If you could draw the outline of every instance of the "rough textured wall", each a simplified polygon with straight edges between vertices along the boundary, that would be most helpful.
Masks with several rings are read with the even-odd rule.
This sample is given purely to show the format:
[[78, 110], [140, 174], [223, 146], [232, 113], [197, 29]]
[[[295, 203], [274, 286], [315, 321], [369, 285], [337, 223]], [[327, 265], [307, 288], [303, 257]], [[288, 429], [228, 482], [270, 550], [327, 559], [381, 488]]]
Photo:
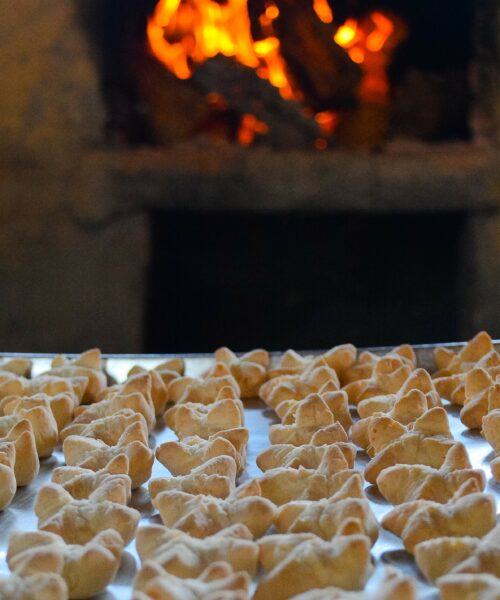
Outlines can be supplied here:
[[84, 155], [101, 143], [104, 114], [97, 75], [90, 49], [80, 27], [76, 1], [71, 0], [19, 0], [3, 4], [0, 25], [0, 70], [3, 74], [0, 102], [0, 349], [4, 351], [76, 351], [88, 346], [100, 345], [107, 351], [140, 351], [142, 346], [143, 294], [148, 252], [147, 217], [140, 212], [105, 220], [99, 219], [99, 206], [105, 202], [106, 187], [80, 168]]

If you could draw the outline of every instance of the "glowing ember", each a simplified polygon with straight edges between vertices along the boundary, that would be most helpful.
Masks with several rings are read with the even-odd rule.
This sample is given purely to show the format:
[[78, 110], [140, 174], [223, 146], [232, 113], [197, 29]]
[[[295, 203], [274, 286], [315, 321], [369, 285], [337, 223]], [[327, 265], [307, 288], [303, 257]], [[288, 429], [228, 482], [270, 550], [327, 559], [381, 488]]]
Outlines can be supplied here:
[[268, 132], [268, 128], [267, 124], [259, 120], [253, 114], [244, 114], [242, 117], [238, 134], [238, 140], [241, 145], [246, 146], [250, 145], [254, 140], [257, 134], [264, 135]]
[[328, 0], [313, 0], [313, 8], [317, 15], [320, 20], [325, 23], [333, 23], [333, 14], [329, 4], [328, 5]]
[[[283, 98], [303, 101], [302, 91], [289, 78], [286, 65], [281, 53], [280, 43], [272, 24], [280, 15], [279, 8], [270, 0], [265, 3], [265, 8], [258, 20], [265, 38], [255, 41], [252, 36], [247, 0], [159, 0], [147, 26], [147, 35], [150, 48], [155, 57], [180, 79], [189, 79], [197, 65], [219, 54], [234, 58], [243, 65], [254, 69], [259, 77], [267, 80], [278, 89]], [[363, 71], [363, 78], [357, 94], [365, 102], [387, 103], [389, 88], [387, 77], [387, 67], [392, 51], [401, 39], [394, 21], [383, 13], [377, 11], [360, 20], [349, 18], [334, 32], [332, 41], [345, 49], [352, 61], [360, 65]], [[242, 116], [238, 137], [239, 142], [244, 145], [251, 144], [257, 134], [266, 134], [267, 126], [250, 113]], [[323, 136], [327, 137], [333, 133], [338, 123], [338, 114], [333, 111], [325, 111], [314, 116]], [[325, 24], [332, 24], [334, 17], [329, 0], [309, 0], [318, 18]], [[322, 149], [327, 146], [327, 141], [322, 137], [316, 141], [315, 146]]]

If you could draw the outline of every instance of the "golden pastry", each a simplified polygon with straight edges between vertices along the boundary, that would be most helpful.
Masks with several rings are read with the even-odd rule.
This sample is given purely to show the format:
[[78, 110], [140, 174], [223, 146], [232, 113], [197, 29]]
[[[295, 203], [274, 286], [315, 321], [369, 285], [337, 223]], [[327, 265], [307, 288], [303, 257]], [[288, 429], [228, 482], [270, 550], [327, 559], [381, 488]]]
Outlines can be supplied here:
[[226, 498], [235, 490], [235, 483], [237, 471], [237, 465], [233, 458], [229, 456], [217, 456], [195, 468], [188, 474], [180, 476], [155, 478], [150, 480], [149, 485], [150, 498], [154, 499], [160, 492], [174, 490], [183, 491], [190, 494], [197, 494]]
[[39, 461], [34, 434], [31, 423], [26, 419], [20, 419], [4, 436], [0, 437], [0, 444], [7, 442], [13, 442], [15, 449], [15, 457], [14, 470], [16, 481], [18, 487], [26, 486], [36, 478], [39, 472]]
[[482, 469], [460, 468], [464, 461], [462, 454], [465, 450], [464, 446], [456, 445], [450, 449], [442, 466], [438, 469], [423, 465], [408, 465], [400, 464], [384, 469], [378, 476], [376, 482], [378, 488], [383, 497], [392, 504], [400, 504], [421, 499], [444, 503], [449, 501], [464, 483], [472, 479], [476, 483], [475, 490], [479, 492], [484, 490], [486, 479]]
[[128, 457], [123, 453], [114, 458], [103, 468], [97, 471], [74, 466], [65, 466], [56, 468], [52, 473], [52, 482], [62, 486], [75, 500], [90, 499], [99, 502], [107, 500], [121, 504], [128, 504], [131, 498], [131, 480], [128, 475], [129, 465]]
[[72, 421], [74, 410], [78, 404], [78, 400], [73, 393], [64, 392], [52, 396], [40, 393], [29, 396], [10, 396], [3, 399], [2, 404], [2, 408], [5, 415], [16, 414], [21, 409], [29, 409], [38, 406], [48, 407], [54, 417], [59, 431]]
[[409, 553], [413, 553], [417, 544], [427, 540], [446, 536], [461, 537], [467, 536], [476, 537], [482, 537], [496, 525], [496, 503], [493, 496], [482, 493], [473, 493], [453, 500], [444, 505], [430, 501], [420, 500], [400, 505], [385, 515], [382, 520], [382, 526], [400, 537]]
[[375, 365], [371, 376], [367, 379], [362, 379], [349, 383], [343, 388], [349, 396], [350, 403], [357, 405], [363, 400], [380, 395], [394, 394], [399, 391], [414, 369], [401, 357], [395, 355], [380, 359]]
[[269, 437], [271, 444], [291, 444], [297, 446], [309, 443], [316, 445], [328, 444], [348, 441], [347, 435], [340, 423], [336, 422], [333, 413], [319, 394], [309, 394], [298, 406], [294, 414], [294, 423], [283, 425], [274, 425], [269, 428]]
[[41, 573], [25, 577], [21, 577], [17, 574], [5, 575], [0, 574], [0, 600], [68, 600], [68, 591], [65, 581], [59, 575], [51, 573]]
[[239, 523], [246, 525], [255, 538], [264, 535], [271, 525], [275, 514], [275, 507], [273, 503], [266, 499], [253, 494], [245, 497], [239, 496], [237, 491], [228, 498], [224, 500], [210, 496], [193, 495], [178, 491], [161, 492], [153, 499], [153, 505], [159, 510], [162, 521], [166, 526], [178, 529], [187, 533], [194, 537], [203, 538], [211, 535], [234, 524]]
[[429, 581], [433, 582], [438, 578], [448, 573], [488, 573], [500, 578], [500, 526], [498, 525], [481, 539], [473, 537], [442, 537], [429, 540], [419, 543], [415, 548], [415, 559], [418, 567]]
[[302, 467], [309, 469], [317, 469], [320, 465], [325, 455], [331, 452], [330, 448], [335, 447], [340, 450], [344, 458], [349, 469], [353, 468], [356, 455], [356, 447], [352, 444], [345, 442], [339, 442], [335, 444], [327, 444], [318, 446], [310, 444], [306, 444], [298, 447], [290, 444], [279, 444], [271, 446], [259, 454], [256, 459], [257, 465], [262, 471], [266, 471], [280, 467], [288, 467], [296, 469]]
[[384, 577], [374, 592], [365, 592], [347, 591], [340, 588], [330, 587], [319, 589], [315, 589], [293, 597], [293, 600], [416, 600], [417, 596], [417, 592], [415, 580], [411, 577], [403, 575], [401, 572], [394, 568], [386, 567]]
[[249, 599], [250, 576], [244, 572], [235, 573], [230, 565], [225, 562], [216, 562], [207, 567], [197, 578], [181, 578], [166, 571], [159, 565], [152, 561], [147, 561], [142, 566], [136, 576], [134, 583], [134, 592], [132, 600], [205, 600], [203, 599], [245, 600]]
[[151, 396], [155, 409], [156, 416], [160, 416], [163, 413], [168, 399], [168, 387], [171, 382], [183, 375], [185, 366], [183, 359], [171, 359], [160, 364], [149, 370], [137, 365], [133, 366], [129, 371], [127, 375], [127, 380], [140, 374], [149, 373], [151, 381]]
[[[439, 436], [445, 438], [452, 438], [447, 414], [443, 407], [434, 407], [421, 413], [413, 422], [405, 425], [389, 414], [376, 413], [357, 422], [353, 427], [352, 438], [355, 443], [366, 450], [370, 457], [374, 456], [393, 441], [410, 432], [417, 433], [423, 437], [430, 437]], [[422, 394], [416, 390], [409, 395]]]
[[315, 501], [293, 501], [280, 507], [276, 513], [275, 522], [276, 529], [280, 533], [291, 533], [308, 532], [313, 533], [324, 539], [330, 539], [339, 533], [344, 527], [346, 520], [358, 519], [364, 533], [374, 542], [378, 537], [378, 524], [368, 501], [357, 485], [356, 477], [348, 479], [338, 492], [326, 499]]
[[336, 538], [335, 543], [316, 538], [311, 540], [305, 541], [294, 548], [291, 552], [259, 581], [253, 600], [285, 600], [303, 592], [320, 587], [336, 586], [349, 590], [359, 590], [363, 588], [373, 569], [370, 560], [370, 541], [364, 534]]
[[252, 534], [244, 524], [237, 524], [202, 539], [195, 538], [179, 530], [167, 528], [161, 525], [150, 525], [140, 528], [137, 533], [136, 543], [137, 551], [142, 561], [151, 560], [169, 572], [180, 577], [197, 577], [211, 564], [220, 561], [228, 562], [235, 571], [247, 571], [252, 577], [257, 569], [259, 550], [258, 545], [253, 540]]
[[69, 599], [83, 599], [102, 593], [115, 577], [120, 564], [123, 548], [123, 542], [119, 534], [112, 529], [108, 529], [98, 534], [84, 545], [67, 545], [61, 537], [55, 534], [41, 531], [25, 532], [15, 532], [10, 535], [7, 554], [7, 562], [10, 569], [18, 575], [23, 577], [46, 573], [53, 573], [61, 576], [66, 582]]
[[177, 435], [181, 439], [195, 435], [205, 439], [223, 430], [242, 427], [244, 423], [244, 413], [242, 401], [230, 397], [221, 399], [209, 405], [193, 403], [178, 404], [166, 411], [164, 415], [164, 421]]
[[269, 353], [263, 349], [258, 349], [245, 353], [239, 357], [226, 347], [222, 347], [215, 351], [214, 356], [216, 361], [226, 364], [229, 368], [231, 374], [237, 382], [241, 392], [241, 398], [248, 398], [257, 396], [261, 385], [267, 380], [267, 372], [270, 362]]
[[75, 409], [75, 417], [73, 421], [73, 425], [77, 425], [88, 424], [97, 419], [111, 416], [124, 409], [128, 409], [143, 415], [147, 424], [149, 432], [151, 431], [156, 423], [155, 413], [151, 398], [138, 391], [124, 394], [118, 392], [112, 395], [108, 398], [87, 406], [80, 406]]
[[313, 368], [319, 364], [323, 364], [336, 371], [339, 377], [342, 378], [344, 374], [354, 363], [356, 359], [356, 348], [351, 344], [344, 344], [332, 348], [326, 352], [322, 354], [314, 356], [302, 356], [293, 350], [287, 350], [281, 357], [277, 365], [269, 370], [269, 376], [273, 378], [284, 375], [296, 375], [301, 373], [308, 368]]
[[451, 574], [440, 578], [437, 582], [441, 600], [455, 600], [459, 598], [466, 600], [498, 600], [500, 597], [500, 583], [499, 578], [486, 574]]
[[478, 429], [482, 427], [483, 419], [491, 409], [492, 410], [496, 407], [500, 407], [500, 367], [489, 372], [482, 368], [474, 368], [466, 374], [465, 381], [465, 402], [460, 413], [460, 419], [469, 429]]
[[220, 393], [224, 388], [228, 388], [233, 391], [231, 397], [240, 398], [241, 392], [238, 384], [236, 380], [231, 374], [229, 367], [225, 364], [221, 362], [217, 362], [212, 369], [201, 378], [196, 378], [185, 376], [175, 379], [168, 385], [168, 400], [176, 404], [190, 402], [204, 404], [210, 404], [220, 397]]
[[375, 396], [370, 397], [360, 401], [357, 406], [357, 410], [361, 418], [366, 418], [378, 412], [388, 413], [393, 418], [403, 424], [407, 424], [413, 421], [427, 410], [442, 405], [441, 399], [428, 372], [423, 369], [416, 369], [410, 373], [399, 390], [394, 393]]
[[262, 385], [259, 391], [259, 395], [264, 402], [270, 407], [274, 409], [283, 401], [292, 400], [298, 401], [313, 393], [339, 390], [340, 384], [338, 377], [335, 371], [325, 363], [314, 363], [308, 367], [299, 375], [285, 375], [273, 378]]
[[317, 500], [331, 497], [340, 490], [348, 480], [352, 479], [351, 483], [352, 491], [355, 497], [360, 497], [358, 491], [363, 494], [363, 482], [362, 475], [357, 471], [350, 469], [341, 451], [333, 445], [325, 456], [318, 469], [280, 467], [266, 471], [258, 480], [263, 496], [269, 499], [275, 504], [280, 505], [296, 500]]
[[169, 441], [159, 445], [156, 450], [156, 458], [175, 476], [186, 475], [212, 458], [219, 456], [229, 456], [235, 460], [237, 466], [238, 474], [242, 472], [245, 466], [246, 446], [248, 442], [249, 434], [248, 429], [242, 427], [227, 430], [223, 430], [209, 436], [206, 440], [198, 436], [189, 436], [180, 441]]
[[101, 440], [82, 436], [68, 436], [63, 442], [63, 452], [66, 463], [70, 466], [78, 466], [96, 471], [105, 467], [114, 457], [125, 454], [129, 462], [128, 474], [132, 484], [132, 489], [136, 489], [150, 478], [154, 459], [154, 452], [144, 441], [144, 432], [141, 422], [130, 424], [114, 445], [110, 446]]
[[[344, 429], [348, 431], [352, 424], [352, 419], [349, 408], [347, 394], [341, 389], [336, 391], [323, 391], [319, 394], [334, 416], [335, 421], [340, 422]], [[286, 425], [294, 422], [295, 414], [301, 402], [304, 402], [308, 397], [304, 399], [296, 399], [284, 400], [276, 406], [275, 411], [278, 416], [281, 420], [282, 424]]]
[[90, 499], [74, 500], [70, 493], [61, 486], [52, 483], [44, 485], [38, 493], [35, 505], [35, 512], [38, 518], [39, 529], [60, 535], [67, 544], [84, 544], [88, 542], [97, 534], [109, 528], [116, 530], [120, 535], [126, 545], [132, 540], [140, 518], [140, 513], [134, 509], [124, 505], [109, 501], [96, 502]]
[[0, 442], [0, 511], [5, 509], [12, 501], [16, 493], [17, 487], [15, 472], [16, 449], [13, 442]]
[[52, 367], [43, 375], [53, 375], [64, 378], [79, 377], [85, 377], [89, 380], [82, 398], [82, 402], [88, 404], [96, 401], [102, 390], [104, 390], [107, 384], [107, 378], [103, 368], [103, 363], [101, 353], [99, 349], [92, 349], [82, 353], [73, 359], [69, 360], [64, 356], [56, 356], [52, 361]]
[[425, 437], [416, 432], [408, 432], [392, 441], [370, 460], [365, 469], [365, 479], [371, 483], [375, 483], [378, 476], [384, 469], [397, 464], [416, 464], [429, 466], [438, 469], [444, 464], [447, 454], [457, 444], [463, 447], [456, 454], [463, 459], [461, 464], [457, 464], [457, 468], [470, 469], [471, 465], [465, 447], [459, 442], [442, 437]]
[[11, 414], [0, 417], [0, 436], [5, 437], [10, 430], [22, 420], [27, 420], [31, 423], [37, 451], [39, 458], [50, 456], [57, 445], [59, 436], [57, 424], [47, 402], [43, 405], [38, 405], [31, 408], [16, 408]]

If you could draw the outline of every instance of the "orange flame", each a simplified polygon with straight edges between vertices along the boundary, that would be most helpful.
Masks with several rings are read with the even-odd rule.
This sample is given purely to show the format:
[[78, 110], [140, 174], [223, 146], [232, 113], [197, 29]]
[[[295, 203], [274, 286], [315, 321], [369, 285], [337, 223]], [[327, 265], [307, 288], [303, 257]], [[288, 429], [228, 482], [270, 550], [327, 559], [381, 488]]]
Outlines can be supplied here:
[[[223, 3], [218, 0], [158, 0], [155, 10], [147, 25], [147, 37], [150, 48], [155, 57], [180, 79], [191, 78], [195, 65], [219, 54], [234, 58], [242, 64], [255, 70], [258, 76], [267, 80], [278, 89], [285, 99], [302, 100], [302, 91], [292, 85], [287, 73], [286, 64], [281, 54], [280, 41], [273, 30], [273, 21], [281, 15], [278, 7], [270, 0], [266, 1], [264, 13], [258, 18], [265, 38], [257, 41], [253, 39], [246, 0], [227, 0]], [[399, 41], [393, 20], [380, 12], [373, 12], [361, 21], [351, 18], [338, 28], [333, 36], [333, 41], [345, 49], [353, 62], [360, 64], [364, 75], [358, 94], [363, 101], [386, 102], [389, 90], [386, 72], [391, 50]], [[267, 133], [267, 124], [260, 122], [254, 115], [246, 114], [242, 116], [238, 138], [242, 145], [251, 144], [257, 134]], [[323, 135], [327, 136], [334, 132], [338, 122], [338, 114], [332, 111], [325, 111], [314, 116]], [[326, 24], [333, 22], [333, 13], [328, 0], [310, 0], [317, 17]], [[324, 138], [318, 138], [315, 145], [320, 148], [327, 147]]]
[[380, 12], [373, 12], [359, 23], [356, 19], [349, 19], [341, 26], [337, 30], [333, 37], [334, 42], [346, 49], [352, 61], [361, 65], [364, 73], [364, 77], [359, 90], [359, 96], [366, 101], [377, 102], [386, 102], [389, 91], [389, 84], [386, 70], [392, 48], [399, 42], [400, 38], [395, 37], [395, 24], [389, 17]]
[[325, 23], [333, 23], [333, 13], [327, 0], [313, 0], [313, 8], [316, 14], [321, 21]]
[[[246, 0], [229, 0], [224, 4], [220, 4], [214, 0], [159, 0], [154, 12], [147, 25], [147, 36], [153, 55], [180, 79], [188, 79], [192, 74], [192, 63], [200, 63], [219, 54], [230, 57], [235, 57], [241, 64], [256, 69], [261, 77], [268, 79], [272, 85], [278, 88], [284, 98], [293, 98], [293, 92], [286, 73], [286, 66], [281, 56], [279, 39], [271, 36], [256, 42], [252, 39]], [[279, 11], [275, 5], [269, 3], [265, 14], [268, 25], [279, 15]]]

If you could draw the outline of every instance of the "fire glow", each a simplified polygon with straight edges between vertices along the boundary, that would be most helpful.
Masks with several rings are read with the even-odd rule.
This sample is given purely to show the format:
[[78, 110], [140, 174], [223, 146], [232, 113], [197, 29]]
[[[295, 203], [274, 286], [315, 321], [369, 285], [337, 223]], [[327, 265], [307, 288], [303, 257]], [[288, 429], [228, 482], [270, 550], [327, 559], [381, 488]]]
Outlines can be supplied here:
[[[278, 90], [284, 99], [302, 101], [303, 97], [299, 87], [287, 70], [287, 65], [281, 54], [280, 41], [273, 30], [273, 23], [280, 15], [279, 8], [271, 1], [267, 2], [265, 10], [259, 18], [259, 23], [266, 38], [253, 40], [247, 0], [227, 0], [223, 3], [213, 0], [159, 0], [147, 26], [148, 43], [153, 54], [163, 65], [180, 79], [190, 79], [197, 65], [217, 55], [232, 57], [240, 63], [255, 70], [258, 76], [269, 81]], [[363, 78], [358, 93], [361, 101], [386, 102], [389, 91], [386, 70], [391, 52], [400, 40], [396, 39], [394, 21], [382, 12], [373, 12], [361, 20], [350, 18], [332, 33], [332, 41], [345, 49], [352, 61], [359, 64], [363, 72]], [[325, 24], [333, 23], [334, 15], [328, 0], [302, 0], [312, 2], [317, 17]], [[252, 119], [245, 115], [241, 118], [244, 134], [239, 136], [240, 143], [249, 144], [252, 140]], [[255, 133], [266, 134], [265, 126], [257, 124]], [[331, 134], [331, 123], [337, 119], [328, 118], [329, 130], [324, 130], [325, 135]], [[316, 120], [320, 126], [327, 120], [323, 114]]]

